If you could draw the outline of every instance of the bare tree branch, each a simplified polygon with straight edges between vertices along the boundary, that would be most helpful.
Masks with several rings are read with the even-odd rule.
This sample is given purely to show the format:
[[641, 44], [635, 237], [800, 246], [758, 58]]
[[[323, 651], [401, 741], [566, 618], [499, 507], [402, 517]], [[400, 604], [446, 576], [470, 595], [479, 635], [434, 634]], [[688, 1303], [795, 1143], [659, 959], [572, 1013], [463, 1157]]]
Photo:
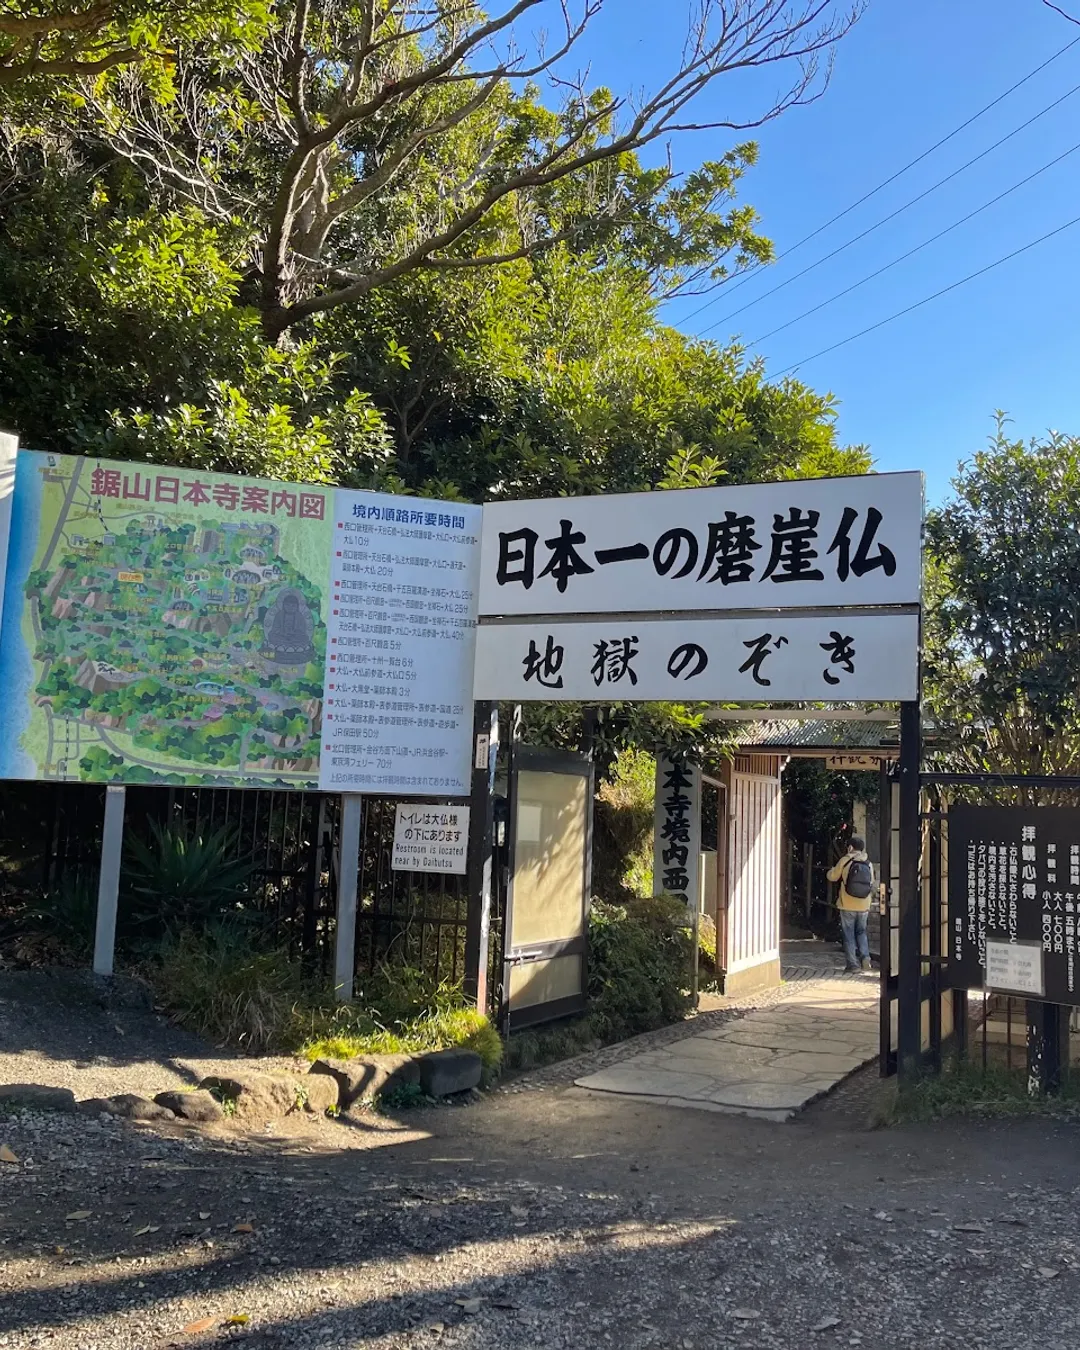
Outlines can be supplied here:
[[[87, 91], [102, 138], [161, 187], [222, 219], [241, 215], [254, 221], [259, 299], [266, 334], [272, 339], [315, 314], [352, 302], [412, 271], [479, 269], [530, 257], [585, 230], [583, 220], [561, 220], [560, 182], [573, 183], [593, 227], [618, 222], [630, 157], [665, 137], [692, 130], [737, 131], [756, 128], [819, 96], [830, 70], [821, 60], [859, 17], [864, 0], [692, 0], [682, 58], [655, 91], [635, 98], [598, 94], [562, 68], [606, 0], [504, 0], [505, 9], [484, 14], [464, 0], [361, 0], [348, 12], [335, 0], [282, 0], [280, 28], [259, 52], [213, 69], [198, 53], [180, 52], [177, 103], [165, 108], [141, 92], [137, 73], [122, 77], [122, 97]], [[792, 79], [765, 107], [736, 110], [716, 100], [716, 110], [695, 118], [689, 110], [721, 76], [792, 67]], [[557, 9], [561, 30], [550, 48], [542, 39], [519, 51], [519, 25], [549, 6]], [[261, 166], [257, 174], [235, 171], [238, 135], [248, 138]], [[692, 285], [717, 275], [718, 259], [696, 261], [679, 284]], [[556, 104], [537, 105], [531, 82], [544, 77]], [[247, 99], [263, 111], [236, 132]], [[661, 174], [651, 186], [654, 194], [665, 190], [671, 178]], [[232, 97], [238, 101], [233, 120], [222, 111]]]

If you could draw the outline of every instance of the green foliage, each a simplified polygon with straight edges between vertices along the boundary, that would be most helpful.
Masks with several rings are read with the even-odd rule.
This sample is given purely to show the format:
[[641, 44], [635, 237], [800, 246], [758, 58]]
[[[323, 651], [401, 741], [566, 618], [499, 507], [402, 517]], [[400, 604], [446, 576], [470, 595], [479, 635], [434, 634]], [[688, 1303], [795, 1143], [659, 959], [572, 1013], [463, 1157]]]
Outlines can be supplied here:
[[684, 904], [669, 897], [651, 897], [620, 906], [594, 902], [590, 916], [589, 998], [592, 1026], [602, 1041], [617, 1041], [680, 1020], [690, 1008], [688, 992], [692, 942]]
[[228, 829], [191, 833], [184, 828], [150, 823], [150, 843], [133, 836], [128, 841], [122, 879], [123, 890], [131, 896], [130, 921], [138, 932], [157, 934], [163, 928], [184, 929], [230, 913], [237, 916], [254, 868], [251, 860], [236, 856], [237, 839]]
[[165, 935], [145, 969], [157, 999], [178, 1022], [196, 1034], [254, 1055], [288, 1050], [296, 1033], [298, 1005], [312, 998], [313, 992], [303, 970], [284, 950], [259, 948], [245, 927], [219, 920], [198, 931], [186, 927]]
[[699, 916], [698, 929], [699, 971], [702, 975], [714, 975], [719, 973], [718, 963], [717, 932], [715, 921], [706, 913]]
[[306, 1040], [299, 1051], [306, 1059], [329, 1058], [346, 1059], [362, 1055], [417, 1053], [448, 1048], [469, 1049], [480, 1055], [484, 1068], [484, 1081], [489, 1082], [498, 1076], [503, 1057], [503, 1042], [487, 1017], [474, 1007], [459, 1006], [432, 1009], [393, 1023], [392, 1029], [380, 1024], [385, 1016], [383, 1008], [344, 1009], [326, 1018], [323, 1033]]
[[989, 447], [961, 466], [950, 502], [927, 520], [930, 569], [926, 623], [926, 687], [928, 703], [951, 763], [967, 770], [1020, 773], [1076, 773], [1080, 762], [1080, 537], [1076, 528], [1077, 502], [1080, 497], [1080, 438], [1057, 434], [1027, 443], [1006, 436], [1006, 418], [999, 414], [997, 431]]
[[619, 751], [608, 773], [599, 786], [594, 805], [593, 865], [593, 890], [600, 898], [614, 902], [652, 894], [653, 836], [656, 760], [647, 752], [628, 748]]
[[42, 3], [37, 0], [0, 0], [0, 91], [14, 90], [28, 99], [34, 91], [97, 76], [128, 66], [139, 66], [147, 87], [163, 98], [171, 91], [176, 45], [182, 42], [218, 45], [255, 44], [266, 26], [267, 9], [259, 0], [163, 0], [108, 0], [107, 4], [88, 0], [60, 0], [56, 3]]
[[49, 951], [53, 957], [59, 957], [74, 964], [84, 963], [93, 952], [97, 906], [97, 877], [91, 874], [65, 874], [58, 885], [46, 891], [22, 913], [19, 922], [20, 935], [24, 941], [28, 939], [38, 952]]
[[378, 1097], [378, 1109], [385, 1113], [393, 1113], [415, 1109], [429, 1104], [429, 1100], [418, 1083], [400, 1083], [386, 1088]]
[[961, 1117], [1012, 1118], [1033, 1115], [1065, 1115], [1075, 1118], [1080, 1100], [1080, 1080], [1070, 1075], [1057, 1095], [1029, 1095], [1026, 1071], [976, 1063], [949, 1061], [939, 1074], [926, 1074], [895, 1097], [881, 1114], [881, 1124], [903, 1124]]
[[533, 1029], [516, 1032], [509, 1037], [506, 1047], [505, 1068], [511, 1072], [523, 1072], [587, 1053], [601, 1045], [590, 1015]]

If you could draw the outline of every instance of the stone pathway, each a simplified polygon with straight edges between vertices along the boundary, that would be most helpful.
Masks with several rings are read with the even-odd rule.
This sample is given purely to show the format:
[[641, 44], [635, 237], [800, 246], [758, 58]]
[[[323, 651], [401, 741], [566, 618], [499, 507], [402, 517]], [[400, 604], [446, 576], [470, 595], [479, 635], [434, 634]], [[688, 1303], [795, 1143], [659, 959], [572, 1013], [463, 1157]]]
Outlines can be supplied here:
[[783, 1122], [878, 1055], [878, 977], [869, 975], [856, 978], [800, 979], [775, 1005], [749, 1012], [746, 1016], [655, 1050], [650, 1050], [576, 1080], [576, 1087], [674, 1106], [740, 1113]]

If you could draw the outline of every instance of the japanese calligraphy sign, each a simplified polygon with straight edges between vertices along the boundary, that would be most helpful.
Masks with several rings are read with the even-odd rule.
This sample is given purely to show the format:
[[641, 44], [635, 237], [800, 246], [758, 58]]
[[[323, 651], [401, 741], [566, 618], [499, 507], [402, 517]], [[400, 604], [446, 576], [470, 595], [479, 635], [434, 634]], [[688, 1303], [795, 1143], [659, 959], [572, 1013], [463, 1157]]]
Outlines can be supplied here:
[[523, 623], [482, 625], [477, 631], [476, 697], [480, 698], [588, 702], [631, 700], [664, 701], [734, 701], [903, 700], [916, 698], [918, 617], [901, 613], [785, 617], [781, 614], [746, 618], [630, 620], [597, 618], [584, 622], [532, 621]]
[[903, 473], [717, 488], [489, 504], [484, 513], [479, 612], [483, 616], [586, 614], [668, 611], [914, 605], [921, 599], [922, 474]]
[[391, 870], [406, 871], [439, 872], [461, 875], [466, 874], [470, 808], [464, 806], [409, 804], [397, 805]]
[[685, 762], [662, 756], [657, 761], [655, 802], [653, 891], [655, 895], [667, 894], [679, 899], [689, 907], [700, 903], [700, 872], [701, 770]]
[[1064, 808], [995, 807], [956, 806], [948, 814], [949, 878], [949, 981], [954, 988], [984, 988], [1069, 1005], [1080, 1005], [1077, 916], [1080, 905], [1080, 810]]
[[390, 792], [399, 795], [467, 794], [470, 785], [472, 666], [481, 508], [148, 465], [19, 451], [11, 504], [0, 650], [0, 777]]

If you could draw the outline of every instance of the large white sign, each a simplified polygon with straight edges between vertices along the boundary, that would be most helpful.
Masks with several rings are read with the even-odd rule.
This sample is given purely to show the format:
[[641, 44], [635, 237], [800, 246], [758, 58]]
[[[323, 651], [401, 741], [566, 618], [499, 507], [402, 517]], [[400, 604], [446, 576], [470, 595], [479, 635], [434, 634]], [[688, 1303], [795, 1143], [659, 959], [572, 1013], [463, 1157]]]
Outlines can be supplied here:
[[466, 806], [449, 807], [407, 803], [397, 805], [391, 868], [398, 871], [440, 872], [461, 875], [466, 874], [470, 808]]
[[598, 618], [583, 622], [533, 621], [527, 623], [482, 625], [477, 631], [475, 691], [478, 699], [597, 702], [628, 700], [663, 701], [902, 701], [917, 698], [918, 617], [904, 613], [889, 615], [830, 615], [818, 618], [778, 614], [733, 618], [642, 621]]
[[326, 710], [323, 726], [319, 787], [328, 791], [468, 795], [471, 787], [473, 653], [477, 604], [476, 579], [482, 507], [340, 490], [334, 495], [334, 555], [331, 561], [331, 601], [327, 618]]
[[921, 597], [922, 474], [914, 472], [743, 486], [488, 504], [484, 509], [479, 613], [484, 616], [787, 608], [826, 608], [918, 604]]
[[654, 856], [653, 895], [669, 894], [681, 900], [689, 907], [700, 904], [701, 828], [701, 769], [661, 755], [657, 761], [654, 826]]

